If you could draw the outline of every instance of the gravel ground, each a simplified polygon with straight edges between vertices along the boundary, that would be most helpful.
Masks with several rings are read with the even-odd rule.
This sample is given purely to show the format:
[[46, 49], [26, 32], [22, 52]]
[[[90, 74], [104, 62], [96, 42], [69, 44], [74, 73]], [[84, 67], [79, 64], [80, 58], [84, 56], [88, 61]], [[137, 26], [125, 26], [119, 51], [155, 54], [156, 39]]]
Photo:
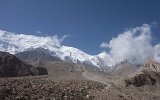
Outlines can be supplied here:
[[99, 91], [103, 90], [106, 86], [103, 84], [98, 82], [92, 81], [85, 81], [79, 80], [81, 81], [75, 80], [57, 81], [53, 81], [40, 78], [30, 78], [27, 77], [23, 78], [16, 79], [12, 78], [6, 78], [8, 79], [2, 78], [0, 80], [0, 100], [90, 100], [94, 99], [94, 96], [89, 96], [91, 95], [87, 92], [90, 90], [94, 90]]

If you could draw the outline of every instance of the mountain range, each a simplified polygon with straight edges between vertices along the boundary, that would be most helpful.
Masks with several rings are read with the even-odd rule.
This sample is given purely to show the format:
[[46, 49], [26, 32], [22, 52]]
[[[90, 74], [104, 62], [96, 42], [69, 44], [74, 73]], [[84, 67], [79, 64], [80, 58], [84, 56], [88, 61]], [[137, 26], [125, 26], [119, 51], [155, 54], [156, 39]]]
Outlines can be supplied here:
[[[86, 53], [81, 50], [76, 48], [63, 45], [61, 45], [61, 43], [63, 40], [63, 38], [59, 40], [57, 36], [51, 36], [53, 37], [48, 36], [44, 37], [31, 35], [19, 34], [17, 34], [10, 32], [0, 30], [0, 51], [8, 52], [15, 55], [21, 59], [22, 60], [32, 61], [32, 62], [36, 60], [37, 61], [41, 60], [44, 61], [56, 60], [69, 61], [69, 62], [87, 65], [100, 69], [101, 71], [110, 72], [115, 69], [116, 65], [124, 61], [126, 59], [122, 59], [122, 61], [121, 61], [117, 58], [115, 59], [118, 59], [118, 61], [115, 61], [112, 59], [111, 55], [109, 55], [105, 52], [95, 55], [91, 55]], [[130, 59], [127, 59], [130, 64], [134, 65], [135, 64], [131, 63]], [[134, 59], [132, 59], [132, 60], [136, 60]], [[36, 57], [37, 55], [37, 59]]]
[[[0, 41], [0, 49], [1, 51], [8, 52], [12, 54], [15, 54], [21, 58], [26, 59], [25, 57], [29, 56], [33, 56], [34, 52], [37, 52], [38, 55], [42, 57], [41, 53], [43, 49], [43, 51], [50, 59], [68, 61], [75, 63], [80, 63], [96, 67], [100, 69], [101, 70], [107, 70], [112, 69], [112, 65], [108, 65], [108, 61], [107, 63], [105, 59], [107, 55], [105, 53], [101, 53], [97, 55], [90, 55], [76, 48], [67, 46], [61, 45], [57, 39], [56, 41], [56, 37], [39, 37], [30, 35], [18, 34], [20, 35], [15, 35], [15, 33], [4, 31], [1, 30], [0, 32], [0, 36], [4, 38], [1, 38]], [[26, 56], [20, 57], [22, 51], [24, 54], [28, 52], [32, 52], [32, 54], [30, 53]], [[42, 58], [45, 60], [45, 57]], [[36, 57], [35, 59], [37, 59]], [[18, 41], [20, 42], [17, 42]]]

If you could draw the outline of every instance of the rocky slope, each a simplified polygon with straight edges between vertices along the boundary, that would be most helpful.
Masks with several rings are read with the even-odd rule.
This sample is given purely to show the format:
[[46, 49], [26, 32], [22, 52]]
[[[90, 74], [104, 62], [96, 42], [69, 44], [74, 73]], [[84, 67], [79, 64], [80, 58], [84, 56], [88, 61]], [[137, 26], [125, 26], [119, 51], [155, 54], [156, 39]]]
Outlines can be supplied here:
[[135, 72], [129, 75], [131, 76], [127, 77], [129, 78], [125, 80], [127, 86], [129, 85], [133, 85], [138, 87], [146, 85], [151, 85], [149, 86], [154, 85], [155, 85], [155, 84], [159, 86], [160, 86], [160, 64], [156, 63], [158, 62], [151, 61], [147, 61], [146, 63]]
[[126, 86], [133, 85], [137, 87], [140, 87], [146, 85], [150, 85], [151, 86], [156, 84], [156, 83], [160, 85], [160, 72], [158, 73], [152, 71], [150, 72], [143, 72], [143, 74], [136, 75], [135, 77], [128, 79], [130, 80], [125, 80], [126, 84]]
[[115, 75], [120, 77], [124, 77], [136, 71], [139, 67], [140, 66], [136, 65], [130, 63], [126, 60], [123, 61], [119, 63], [120, 64], [115, 65], [111, 73], [113, 75]]
[[43, 79], [37, 77], [35, 78], [16, 79], [0, 79], [0, 100], [93, 100], [95, 96], [91, 96], [89, 93], [90, 90], [95, 91], [100, 91], [104, 89], [105, 85], [101, 83], [92, 81], [82, 81], [74, 80], [57, 82], [55, 81], [51, 81]]
[[49, 50], [39, 47], [40, 48], [33, 49], [18, 53], [19, 54], [15, 54], [15, 56], [23, 61], [27, 62], [28, 63], [34, 63], [32, 62], [39, 64], [37, 63], [50, 62], [54, 61], [58, 61], [62, 60], [58, 57], [57, 56], [55, 52], [50, 52]]
[[47, 70], [45, 68], [37, 67], [37, 68], [23, 62], [13, 55], [10, 54], [5, 52], [0, 52], [0, 76], [3, 77], [12, 77], [21, 76], [36, 75], [42, 75], [47, 74]]

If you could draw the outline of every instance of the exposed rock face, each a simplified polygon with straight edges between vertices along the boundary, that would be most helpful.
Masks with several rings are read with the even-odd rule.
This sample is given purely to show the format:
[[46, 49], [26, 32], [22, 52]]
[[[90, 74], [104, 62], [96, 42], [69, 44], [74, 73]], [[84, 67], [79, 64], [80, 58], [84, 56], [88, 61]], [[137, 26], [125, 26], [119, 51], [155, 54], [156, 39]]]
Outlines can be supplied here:
[[151, 71], [153, 72], [145, 72], [142, 74], [140, 74], [130, 79], [126, 80], [125, 79], [126, 85], [126, 86], [133, 85], [137, 87], [143, 86], [146, 85], [155, 85], [156, 83], [160, 83], [160, 73], [158, 73]]
[[143, 69], [145, 71], [149, 71], [160, 72], [160, 64], [154, 61], [148, 61], [144, 64]]
[[58, 58], [54, 52], [50, 52], [49, 50], [42, 48], [37, 48], [35, 49], [22, 52], [19, 53], [15, 55], [16, 57], [24, 61], [29, 62], [39, 62], [54, 61], [58, 61], [61, 59], [59, 58]]
[[13, 55], [10, 54], [5, 52], [0, 52], [0, 76], [3, 77], [14, 77], [21, 76], [36, 75], [42, 75], [47, 74], [47, 73], [46, 69], [41, 68], [37, 67], [37, 68], [30, 65], [26, 64]]
[[134, 85], [134, 86], [138, 87], [146, 85], [155, 85], [156, 83], [160, 84], [160, 64], [157, 63], [153, 61], [147, 61], [142, 67], [138, 69], [138, 71], [133, 74], [135, 75], [132, 75], [132, 77], [126, 80], [125, 79], [126, 86], [130, 85]]

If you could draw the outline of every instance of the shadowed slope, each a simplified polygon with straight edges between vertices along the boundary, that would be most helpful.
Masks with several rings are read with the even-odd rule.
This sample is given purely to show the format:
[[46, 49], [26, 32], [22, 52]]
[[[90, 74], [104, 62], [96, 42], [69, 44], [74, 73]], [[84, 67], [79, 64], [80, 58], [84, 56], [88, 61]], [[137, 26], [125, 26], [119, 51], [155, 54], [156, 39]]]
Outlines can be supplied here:
[[36, 75], [40, 75], [47, 74], [47, 73], [46, 69], [40, 68], [36, 68], [30, 65], [26, 64], [13, 55], [10, 54], [5, 52], [0, 52], [0, 76], [5, 77], [12, 77], [21, 76]]

